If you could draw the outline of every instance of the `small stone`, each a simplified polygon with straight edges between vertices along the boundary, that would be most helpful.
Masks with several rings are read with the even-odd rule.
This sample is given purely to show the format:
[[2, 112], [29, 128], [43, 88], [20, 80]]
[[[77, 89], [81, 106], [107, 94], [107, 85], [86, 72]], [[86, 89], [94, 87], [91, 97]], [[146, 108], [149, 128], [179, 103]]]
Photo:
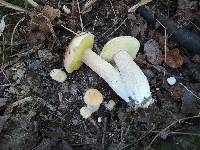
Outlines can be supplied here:
[[98, 121], [97, 119], [98, 123], [100, 123], [102, 122], [102, 117], [98, 117]]
[[169, 85], [174, 85], [176, 82], [176, 78], [174, 77], [171, 77], [167, 78], [167, 81]]

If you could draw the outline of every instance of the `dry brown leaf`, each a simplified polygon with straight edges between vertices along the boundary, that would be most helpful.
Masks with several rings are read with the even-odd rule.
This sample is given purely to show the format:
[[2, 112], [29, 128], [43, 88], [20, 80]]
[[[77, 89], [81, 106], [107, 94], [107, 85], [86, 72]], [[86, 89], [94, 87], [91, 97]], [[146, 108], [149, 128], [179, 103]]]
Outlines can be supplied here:
[[51, 23], [49, 19], [46, 17], [45, 19], [45, 16], [37, 16], [39, 17], [35, 18], [32, 19], [30, 27], [32, 31], [34, 30], [39, 31], [46, 32], [44, 33], [50, 32], [49, 26], [47, 24], [51, 25]]
[[52, 25], [56, 25], [57, 23], [57, 21], [55, 19], [60, 17], [60, 10], [58, 9], [53, 9], [55, 8], [48, 6], [50, 5], [45, 5], [47, 6], [44, 6], [41, 12], [43, 12], [36, 17], [32, 19], [31, 24], [31, 30], [37, 30], [47, 33], [45, 32], [50, 32], [52, 29]]
[[172, 68], [176, 68], [181, 67], [181, 66], [183, 63], [183, 59], [179, 52], [179, 49], [175, 48], [176, 49], [173, 49], [167, 52], [166, 55], [166, 64]]
[[57, 18], [60, 18], [60, 15], [61, 13], [59, 9], [55, 9], [52, 7], [48, 5], [47, 5], [45, 6], [44, 6], [42, 11], [43, 15], [44, 15], [50, 19], [50, 21], [54, 21], [56, 17]]

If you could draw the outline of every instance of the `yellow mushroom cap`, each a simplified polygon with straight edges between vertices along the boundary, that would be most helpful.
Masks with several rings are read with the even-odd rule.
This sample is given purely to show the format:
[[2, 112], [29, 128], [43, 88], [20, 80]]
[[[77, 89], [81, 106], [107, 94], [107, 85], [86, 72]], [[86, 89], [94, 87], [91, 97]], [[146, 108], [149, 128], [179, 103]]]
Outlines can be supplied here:
[[96, 89], [91, 89], [87, 90], [84, 96], [84, 101], [87, 105], [91, 106], [95, 106], [93, 107], [97, 106], [97, 107], [102, 103], [103, 99], [103, 95]]
[[82, 64], [82, 58], [84, 54], [85, 50], [94, 48], [93, 47], [94, 39], [94, 35], [90, 34], [92, 33], [86, 33], [84, 32], [78, 35], [75, 38], [74, 37], [66, 50], [64, 57], [64, 66], [66, 70], [68, 73], [72, 73], [74, 70], [78, 70]]
[[112, 61], [113, 60], [113, 56], [118, 53], [118, 52], [123, 50], [124, 51], [128, 52], [134, 60], [135, 57], [136, 59], [136, 55], [139, 49], [140, 45], [139, 41], [135, 38], [131, 36], [119, 36], [121, 37], [117, 37], [107, 42], [103, 48], [101, 55], [102, 58], [108, 61]]

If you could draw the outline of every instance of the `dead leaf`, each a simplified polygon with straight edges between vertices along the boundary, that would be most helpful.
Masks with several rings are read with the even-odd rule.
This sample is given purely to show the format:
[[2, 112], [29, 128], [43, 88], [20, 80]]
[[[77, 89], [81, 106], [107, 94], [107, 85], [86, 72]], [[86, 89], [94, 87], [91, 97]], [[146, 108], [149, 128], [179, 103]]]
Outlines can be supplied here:
[[43, 13], [41, 14], [40, 14], [36, 17], [31, 20], [31, 30], [37, 30], [47, 33], [47, 32], [51, 32], [52, 29], [53, 31], [53, 25], [56, 25], [58, 21], [54, 20], [57, 18], [59, 18], [61, 13], [59, 9], [53, 9], [55, 8], [48, 6], [50, 5], [45, 5], [47, 6], [44, 6], [41, 12]]
[[148, 41], [144, 44], [144, 51], [148, 61], [153, 64], [156, 65], [161, 64], [163, 60], [162, 53], [160, 49], [159, 48], [158, 42], [156, 42], [156, 41], [152, 39]]
[[30, 29], [31, 27], [31, 31], [37, 30], [35, 31], [41, 31], [46, 33], [50, 32], [50, 29], [48, 25], [47, 24], [51, 25], [51, 23], [49, 19], [44, 17], [45, 16], [38, 16], [37, 18], [33, 18], [31, 22]]
[[59, 9], [55, 9], [52, 7], [48, 5], [47, 5], [45, 6], [44, 6], [42, 11], [43, 15], [44, 15], [50, 19], [50, 21], [54, 21], [56, 17], [57, 18], [60, 18], [60, 15], [61, 13]]
[[174, 68], [174, 69], [182, 66], [183, 62], [183, 59], [179, 52], [179, 49], [175, 48], [176, 49], [173, 49], [167, 52], [166, 57], [166, 64], [172, 68]]
[[138, 14], [139, 15], [129, 14], [128, 18], [130, 25], [131, 30], [130, 31], [132, 36], [137, 37], [135, 36], [141, 35], [139, 36], [144, 37], [144, 34], [147, 28], [147, 24], [145, 20]]

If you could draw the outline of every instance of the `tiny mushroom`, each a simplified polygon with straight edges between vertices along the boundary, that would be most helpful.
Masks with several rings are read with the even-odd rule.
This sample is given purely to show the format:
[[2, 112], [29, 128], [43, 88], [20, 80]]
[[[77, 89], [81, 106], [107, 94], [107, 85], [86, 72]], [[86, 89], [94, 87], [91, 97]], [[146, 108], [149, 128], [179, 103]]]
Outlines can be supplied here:
[[110, 87], [123, 99], [127, 101], [129, 101], [129, 96], [125, 86], [121, 79], [119, 71], [109, 63], [103, 59], [98, 55], [91, 50], [93, 46], [94, 41], [94, 37], [91, 33], [87, 33], [83, 32], [85, 33], [81, 33], [74, 38], [69, 45], [65, 54], [64, 59], [64, 64], [65, 68], [68, 73], [72, 73], [74, 71], [79, 69], [83, 62], [107, 82]]
[[134, 103], [136, 107], [140, 107], [145, 108], [152, 104], [154, 100], [153, 100], [151, 96], [150, 87], [148, 81], [146, 77], [138, 65], [132, 60], [136, 58], [136, 55], [139, 49], [140, 45], [139, 41], [135, 38], [130, 36], [121, 36], [113, 39], [108, 42], [107, 43], [103, 48], [101, 55], [101, 57], [108, 61], [114, 61], [120, 73], [122, 79], [124, 83], [125, 83], [129, 93], [130, 97], [129, 97]]
[[80, 112], [81, 116], [85, 119], [89, 118], [92, 114], [92, 111], [87, 107], [82, 107], [80, 110]]
[[50, 75], [52, 79], [57, 81], [60, 82], [64, 82], [65, 81], [67, 77], [65, 72], [60, 69], [53, 69], [52, 71], [51, 69]]
[[103, 95], [96, 89], [88, 89], [85, 94], [84, 97], [84, 101], [87, 105], [87, 109], [88, 108], [93, 112], [95, 112], [99, 109], [100, 105], [103, 101]]
[[106, 109], [110, 111], [113, 110], [116, 104], [113, 100], [111, 100], [107, 103], [105, 103], [105, 105]]

